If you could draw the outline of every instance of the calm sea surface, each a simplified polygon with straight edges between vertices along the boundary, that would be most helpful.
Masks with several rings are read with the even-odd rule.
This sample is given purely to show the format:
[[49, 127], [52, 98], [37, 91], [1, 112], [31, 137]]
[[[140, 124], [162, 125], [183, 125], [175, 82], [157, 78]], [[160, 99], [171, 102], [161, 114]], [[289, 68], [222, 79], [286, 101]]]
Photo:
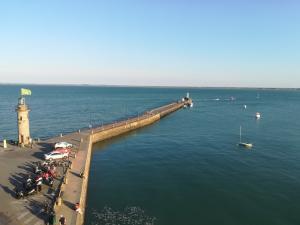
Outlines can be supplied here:
[[[131, 214], [135, 214], [136, 220], [133, 224], [142, 224], [142, 221], [152, 221], [157, 225], [275, 225], [300, 224], [300, 91], [289, 90], [206, 89], [168, 88], [140, 88], [65, 86], [25, 86], [32, 90], [32, 96], [26, 99], [30, 107], [31, 131], [33, 137], [44, 138], [72, 131], [90, 125], [101, 124], [135, 115], [151, 108], [179, 99], [188, 91], [194, 100], [194, 108], [180, 110], [147, 127], [95, 145], [90, 174], [88, 194], [88, 210], [86, 218], [86, 225], [98, 224], [110, 217], [123, 217], [121, 224], [126, 224], [126, 218], [132, 218]], [[20, 86], [0, 86], [0, 138], [16, 138], [16, 114], [14, 110], [16, 105]], [[250, 150], [237, 147], [240, 124], [243, 128], [243, 140], [254, 143], [254, 147]], [[258, 122], [254, 117], [256, 112], [260, 112], [263, 116]], [[243, 109], [243, 104], [247, 104], [247, 110]], [[232, 102], [231, 97], [237, 98]]]

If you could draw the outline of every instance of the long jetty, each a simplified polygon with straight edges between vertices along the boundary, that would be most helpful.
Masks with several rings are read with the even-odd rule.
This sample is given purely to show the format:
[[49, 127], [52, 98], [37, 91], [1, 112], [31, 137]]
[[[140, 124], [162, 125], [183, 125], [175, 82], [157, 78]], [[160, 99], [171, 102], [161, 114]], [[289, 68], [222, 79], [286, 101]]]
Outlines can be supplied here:
[[[52, 201], [53, 203], [53, 208], [57, 216], [64, 215], [67, 221], [67, 224], [74, 225], [83, 225], [86, 205], [87, 190], [89, 177], [89, 173], [92, 154], [92, 148], [93, 144], [143, 127], [152, 124], [171, 113], [192, 104], [192, 100], [187, 97], [179, 101], [157, 108], [144, 112], [143, 114], [136, 117], [84, 130], [52, 138], [39, 143], [40, 146], [52, 146], [53, 143], [64, 141], [72, 143], [74, 147], [70, 159], [68, 168], [63, 168], [62, 178], [59, 181], [56, 186]], [[20, 220], [29, 214], [29, 212], [25, 211], [16, 218]], [[75, 203], [79, 203], [80, 209], [79, 213], [75, 211]], [[23, 222], [27, 225], [30, 220], [34, 221], [33, 217], [30, 217]], [[35, 224], [42, 224], [42, 221], [38, 220]]]

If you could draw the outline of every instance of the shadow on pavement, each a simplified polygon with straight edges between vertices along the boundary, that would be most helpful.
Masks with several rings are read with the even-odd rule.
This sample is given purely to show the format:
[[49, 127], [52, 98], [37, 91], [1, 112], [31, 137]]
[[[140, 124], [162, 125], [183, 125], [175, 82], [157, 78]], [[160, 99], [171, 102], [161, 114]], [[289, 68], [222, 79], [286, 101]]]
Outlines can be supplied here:
[[0, 184], [0, 186], [5, 192], [9, 194], [13, 197], [17, 196], [15, 195], [15, 191], [10, 189], [9, 187], [4, 185]]
[[40, 148], [40, 151], [35, 152], [31, 155], [37, 158], [38, 159], [43, 160], [44, 158], [44, 154], [49, 152], [51, 151], [53, 147], [52, 144], [46, 143], [38, 143], [37, 146], [39, 150]]
[[44, 213], [44, 203], [38, 201], [33, 199], [28, 199], [28, 204], [24, 207], [31, 212], [31, 214], [35, 215], [36, 217], [41, 219], [46, 223], [48, 219], [48, 215], [45, 211]]
[[69, 173], [70, 173], [80, 178], [82, 177], [79, 175], [80, 174], [73, 171], [69, 171]]
[[20, 166], [17, 167], [24, 170], [27, 172], [32, 173], [34, 169], [35, 165], [36, 167], [36, 162], [32, 161], [31, 162], [27, 162], [24, 164]]
[[62, 202], [68, 207], [73, 210], [75, 209], [75, 204], [65, 200]]

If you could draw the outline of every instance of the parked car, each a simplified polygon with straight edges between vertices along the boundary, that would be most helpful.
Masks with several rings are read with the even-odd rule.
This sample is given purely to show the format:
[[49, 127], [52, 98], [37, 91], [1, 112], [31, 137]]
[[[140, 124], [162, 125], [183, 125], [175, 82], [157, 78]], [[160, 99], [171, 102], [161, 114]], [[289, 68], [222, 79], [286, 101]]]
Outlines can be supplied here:
[[58, 148], [72, 148], [73, 146], [73, 145], [67, 142], [59, 142], [57, 143], [56, 143], [54, 147], [55, 149]]
[[67, 158], [69, 154], [68, 152], [61, 152], [57, 151], [53, 151], [47, 154], [44, 154], [45, 161], [46, 160], [51, 160], [60, 159]]
[[56, 148], [54, 151], [62, 153], [70, 153], [71, 151], [71, 149], [69, 148]]

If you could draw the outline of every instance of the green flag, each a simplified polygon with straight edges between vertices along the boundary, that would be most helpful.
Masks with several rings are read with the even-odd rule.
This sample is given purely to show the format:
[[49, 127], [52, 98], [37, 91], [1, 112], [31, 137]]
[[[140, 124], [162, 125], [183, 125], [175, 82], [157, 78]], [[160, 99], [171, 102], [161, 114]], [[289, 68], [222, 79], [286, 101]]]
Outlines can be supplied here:
[[32, 90], [28, 89], [21, 88], [21, 96], [27, 95], [31, 95], [31, 91]]

